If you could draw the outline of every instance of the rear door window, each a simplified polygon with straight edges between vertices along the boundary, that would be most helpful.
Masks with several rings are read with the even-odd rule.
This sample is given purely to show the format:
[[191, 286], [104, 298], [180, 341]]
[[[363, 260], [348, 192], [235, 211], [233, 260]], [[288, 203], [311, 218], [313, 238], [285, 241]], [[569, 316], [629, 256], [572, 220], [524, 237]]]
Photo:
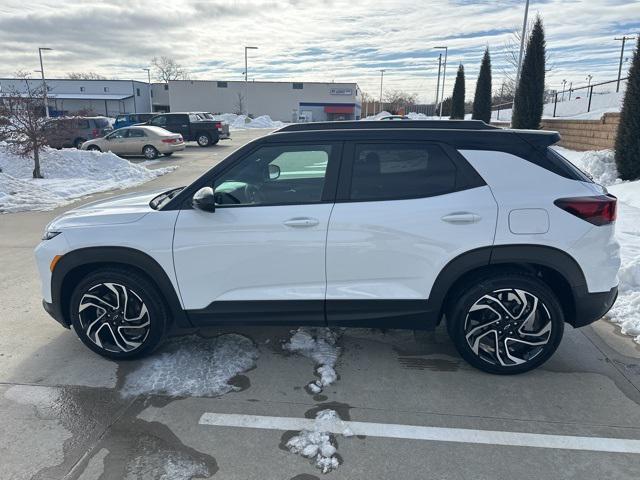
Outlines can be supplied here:
[[454, 191], [456, 186], [456, 166], [438, 145], [415, 143], [373, 143], [356, 145], [351, 178], [350, 199], [360, 201], [387, 200], [426, 197], [448, 193]]
[[159, 115], [150, 120], [150, 124], [155, 126], [162, 127], [166, 126], [167, 124], [167, 116], [165, 115]]

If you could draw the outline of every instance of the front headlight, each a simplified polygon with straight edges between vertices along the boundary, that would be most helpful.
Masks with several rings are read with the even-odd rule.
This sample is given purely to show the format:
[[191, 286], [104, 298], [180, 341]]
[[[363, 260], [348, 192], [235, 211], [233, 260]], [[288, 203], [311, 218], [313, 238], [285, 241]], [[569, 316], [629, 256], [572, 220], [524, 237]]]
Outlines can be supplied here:
[[46, 230], [43, 235], [42, 240], [49, 240], [55, 237], [61, 233], [60, 231], [54, 231]]

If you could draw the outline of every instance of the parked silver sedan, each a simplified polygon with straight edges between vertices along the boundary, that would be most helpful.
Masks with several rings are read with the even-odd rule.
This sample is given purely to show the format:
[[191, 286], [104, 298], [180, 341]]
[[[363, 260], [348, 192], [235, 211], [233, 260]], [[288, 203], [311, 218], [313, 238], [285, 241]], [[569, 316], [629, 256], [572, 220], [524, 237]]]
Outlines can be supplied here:
[[148, 159], [155, 159], [161, 154], [168, 156], [172, 155], [174, 152], [184, 150], [185, 146], [183, 138], [180, 134], [173, 133], [159, 127], [140, 125], [121, 128], [103, 137], [84, 142], [81, 147], [82, 150], [109, 151], [119, 155], [128, 156], [143, 156]]

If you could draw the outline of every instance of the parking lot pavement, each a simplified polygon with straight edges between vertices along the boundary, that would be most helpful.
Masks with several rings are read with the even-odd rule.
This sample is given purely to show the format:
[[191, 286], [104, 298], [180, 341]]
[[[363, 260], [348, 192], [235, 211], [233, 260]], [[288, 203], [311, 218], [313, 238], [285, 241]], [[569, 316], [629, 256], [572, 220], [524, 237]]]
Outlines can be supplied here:
[[[338, 380], [314, 396], [303, 387], [315, 378], [313, 361], [281, 348], [291, 335], [289, 328], [243, 328], [207, 329], [171, 339], [149, 359], [117, 363], [101, 358], [84, 347], [71, 332], [60, 327], [41, 310], [38, 281], [32, 253], [44, 227], [61, 210], [0, 216], [0, 307], [0, 479], [244, 479], [493, 479], [636, 478], [640, 467], [640, 347], [604, 320], [579, 331], [568, 327], [558, 353], [540, 369], [523, 375], [502, 377], [480, 373], [461, 361], [442, 328], [433, 333], [347, 329], [339, 337]], [[356, 436], [334, 435], [340, 467], [324, 476], [308, 459], [290, 452], [284, 445], [322, 409], [334, 409]], [[177, 170], [136, 189], [186, 184], [235, 148], [263, 132], [234, 132], [234, 140], [208, 150], [195, 147], [153, 165], [178, 164]], [[248, 338], [254, 367], [231, 378], [228, 393], [208, 397], [202, 387], [226, 391], [210, 381], [226, 368], [206, 346], [229, 338], [229, 332]], [[90, 200], [120, 193], [97, 194]]]

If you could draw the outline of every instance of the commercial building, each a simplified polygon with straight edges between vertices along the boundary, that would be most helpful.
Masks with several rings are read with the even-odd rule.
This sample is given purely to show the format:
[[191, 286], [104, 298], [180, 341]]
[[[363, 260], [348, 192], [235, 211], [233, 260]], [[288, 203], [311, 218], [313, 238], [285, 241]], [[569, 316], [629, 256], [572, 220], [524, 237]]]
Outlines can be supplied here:
[[[150, 111], [150, 89], [148, 83], [131, 80], [82, 80], [60, 79], [47, 79], [46, 84], [50, 116], [68, 115], [83, 112], [90, 114], [114, 117], [120, 113], [142, 113]], [[42, 79], [30, 79], [0, 78], [0, 96], [16, 93], [24, 95], [30, 90], [36, 90], [42, 87]]]
[[361, 91], [356, 83], [311, 82], [238, 81], [184, 80], [170, 81], [168, 85], [154, 83], [152, 87], [154, 110], [175, 111], [207, 111], [215, 113], [248, 113], [253, 116], [268, 115], [273, 119], [287, 122], [361, 119]]

